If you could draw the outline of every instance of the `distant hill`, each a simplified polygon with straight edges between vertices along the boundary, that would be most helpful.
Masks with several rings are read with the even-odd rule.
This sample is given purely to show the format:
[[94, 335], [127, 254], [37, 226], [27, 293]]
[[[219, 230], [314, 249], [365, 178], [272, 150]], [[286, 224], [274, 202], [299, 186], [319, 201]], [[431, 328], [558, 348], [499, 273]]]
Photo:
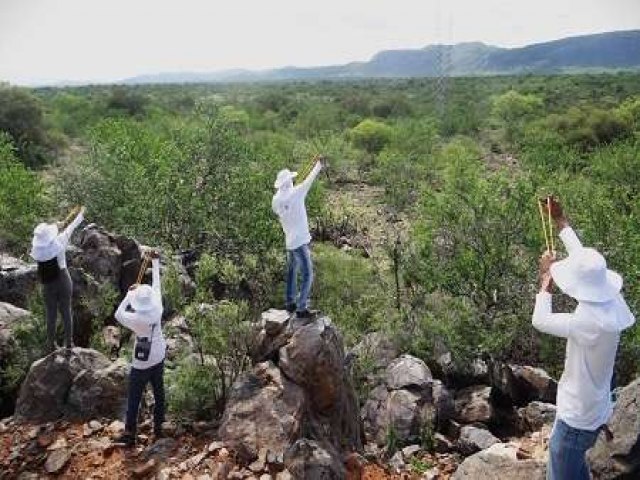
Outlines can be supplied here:
[[421, 49], [392, 50], [379, 52], [366, 62], [357, 62], [341, 65], [303, 68], [289, 67], [261, 71], [237, 70], [203, 73], [167, 73], [139, 76], [123, 80], [128, 84], [157, 83], [192, 83], [301, 80], [397, 77], [428, 77], [437, 76], [439, 71], [438, 65], [443, 64], [450, 76], [501, 74], [550, 73], [640, 69], [640, 30], [632, 30], [588, 35], [573, 37], [511, 49], [492, 46], [478, 42], [464, 43], [453, 45], [431, 45]]

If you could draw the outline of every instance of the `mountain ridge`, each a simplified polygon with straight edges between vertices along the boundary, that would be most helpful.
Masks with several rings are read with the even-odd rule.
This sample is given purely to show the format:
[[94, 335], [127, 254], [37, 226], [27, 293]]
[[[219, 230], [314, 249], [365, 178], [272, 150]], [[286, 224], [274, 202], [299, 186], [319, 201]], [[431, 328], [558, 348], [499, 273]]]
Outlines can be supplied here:
[[300, 67], [292, 66], [263, 70], [236, 69], [208, 72], [169, 72], [135, 76], [122, 80], [126, 84], [167, 83], [208, 83], [348, 79], [381, 78], [434, 77], [444, 73], [449, 76], [459, 76], [513, 74], [552, 74], [556, 73], [616, 70], [640, 70], [640, 30], [619, 31], [575, 36], [513, 48], [498, 47], [479, 42], [464, 42], [452, 45], [436, 44], [414, 49], [383, 50], [375, 54], [367, 61], [357, 61], [344, 64], [312, 67]]

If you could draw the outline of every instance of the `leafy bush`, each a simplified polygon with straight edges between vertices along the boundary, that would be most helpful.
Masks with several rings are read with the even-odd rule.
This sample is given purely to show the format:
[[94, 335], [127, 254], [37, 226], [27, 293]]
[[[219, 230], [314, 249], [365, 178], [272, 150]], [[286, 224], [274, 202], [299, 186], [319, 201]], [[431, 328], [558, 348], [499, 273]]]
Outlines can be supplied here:
[[52, 144], [46, 129], [41, 102], [27, 89], [0, 84], [0, 133], [7, 132], [16, 148], [17, 157], [29, 167], [38, 167], [47, 163]]
[[391, 141], [393, 134], [393, 129], [384, 123], [370, 119], [365, 119], [349, 131], [349, 135], [355, 146], [362, 148], [370, 154], [377, 154]]

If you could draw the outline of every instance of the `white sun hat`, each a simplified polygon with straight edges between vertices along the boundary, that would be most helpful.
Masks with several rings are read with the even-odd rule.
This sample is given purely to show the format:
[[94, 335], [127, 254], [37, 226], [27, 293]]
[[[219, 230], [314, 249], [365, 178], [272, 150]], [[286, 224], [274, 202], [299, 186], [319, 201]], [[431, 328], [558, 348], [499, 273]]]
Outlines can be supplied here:
[[274, 188], [278, 189], [284, 185], [288, 181], [296, 177], [298, 172], [293, 172], [288, 169], [284, 169], [277, 173], [277, 177], [274, 183]]
[[133, 295], [131, 299], [131, 305], [136, 312], [147, 312], [155, 309], [156, 305], [154, 301], [154, 293], [152, 287], [148, 285], [144, 284], [139, 286], [133, 291]]
[[56, 224], [41, 223], [36, 226], [33, 233], [32, 246], [30, 256], [35, 260], [40, 262], [49, 260], [57, 256], [61, 249], [61, 244], [57, 241], [58, 233], [58, 228]]
[[581, 248], [571, 254], [564, 260], [553, 263], [550, 268], [550, 272], [554, 281], [563, 292], [580, 301], [600, 303], [612, 300], [621, 290], [623, 283], [622, 277], [617, 273], [608, 269], [604, 257], [596, 250], [592, 248]]

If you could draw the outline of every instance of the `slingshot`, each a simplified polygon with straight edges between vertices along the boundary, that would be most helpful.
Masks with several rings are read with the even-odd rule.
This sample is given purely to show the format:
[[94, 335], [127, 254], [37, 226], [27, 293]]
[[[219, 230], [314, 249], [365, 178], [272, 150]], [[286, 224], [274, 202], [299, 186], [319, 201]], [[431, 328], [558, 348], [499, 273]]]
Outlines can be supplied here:
[[302, 183], [310, 173], [315, 165], [322, 157], [319, 153], [313, 156], [309, 162], [307, 162], [298, 174], [296, 178], [295, 185]]
[[78, 205], [74, 207], [73, 208], [64, 220], [62, 224], [64, 225], [68, 225], [77, 215], [81, 209], [81, 205]]
[[556, 253], [555, 252], [555, 247], [553, 233], [553, 226], [551, 212], [551, 197], [548, 196], [546, 199], [546, 205], [548, 221], [548, 226], [547, 223], [547, 219], [545, 219], [544, 208], [541, 201], [537, 199], [544, 237], [545, 238], [546, 250], [552, 254]]
[[138, 273], [137, 279], [135, 285], [140, 285], [143, 279], [145, 273], [147, 269], [149, 261], [149, 255], [145, 254], [143, 259], [142, 264]]

